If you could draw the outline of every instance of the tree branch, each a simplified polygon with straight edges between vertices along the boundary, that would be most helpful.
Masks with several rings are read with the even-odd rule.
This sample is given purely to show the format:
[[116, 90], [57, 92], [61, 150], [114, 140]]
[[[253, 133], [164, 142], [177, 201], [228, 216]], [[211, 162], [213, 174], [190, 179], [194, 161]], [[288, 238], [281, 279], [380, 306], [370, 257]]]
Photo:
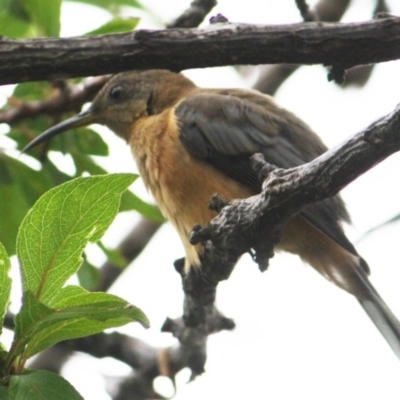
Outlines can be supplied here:
[[[281, 84], [297, 70], [302, 65], [286, 64], [279, 64], [275, 65], [267, 65], [262, 67], [260, 76], [254, 87], [264, 93], [272, 95], [276, 93]], [[307, 5], [305, 1], [295, 0], [305, 20], [308, 18], [314, 18], [317, 20], [328, 22], [335, 22], [340, 20], [350, 4], [350, 0], [338, 0], [334, 2], [330, 0], [321, 0], [316, 4], [315, 9], [311, 11], [311, 15], [309, 15]], [[344, 82], [342, 84], [342, 88], [348, 87], [353, 85], [360, 87], [364, 86], [369, 79], [375, 66], [374, 64], [367, 64], [353, 67], [346, 71]], [[372, 15], [375, 16], [380, 13], [390, 12], [389, 8], [384, 0], [377, 0], [375, 8]]]
[[275, 167], [265, 162], [260, 155], [253, 156], [253, 164], [260, 177], [264, 181], [262, 193], [243, 200], [224, 201], [217, 197], [214, 201], [214, 207], [220, 211], [207, 227], [194, 229], [191, 238], [192, 244], [204, 243], [213, 254], [220, 254], [222, 264], [229, 257], [238, 257], [243, 254], [255, 250], [255, 258], [261, 270], [265, 270], [273, 253], [273, 248], [280, 236], [281, 230], [286, 221], [298, 213], [306, 205], [333, 196], [359, 176], [395, 152], [400, 151], [400, 104], [392, 113], [380, 119], [365, 130], [310, 162], [287, 170]]
[[168, 25], [168, 28], [189, 28], [196, 27], [203, 21], [205, 17], [212, 9], [217, 4], [217, 0], [194, 0], [189, 8], [180, 16], [174, 21]]
[[329, 23], [313, 22], [289, 25], [265, 26], [226, 23], [213, 25], [205, 29], [138, 30], [134, 32], [90, 37], [59, 38], [20, 40], [2, 38], [0, 44], [0, 84], [13, 83], [30, 80], [42, 80], [113, 73], [132, 69], [165, 68], [177, 71], [190, 68], [243, 64], [290, 63], [334, 65], [344, 69], [357, 65], [387, 61], [400, 58], [400, 43], [397, 39], [400, 35], [400, 18], [388, 16], [371, 21], [358, 23]]
[[0, 123], [14, 124], [24, 119], [36, 117], [43, 114], [52, 115], [58, 115], [64, 112], [76, 110], [80, 110], [83, 104], [92, 100], [104, 84], [108, 81], [109, 77], [107, 76], [99, 76], [101, 77], [92, 78], [85, 81], [84, 80], [83, 87], [70, 85], [59, 89], [52, 97], [38, 101], [32, 102], [21, 102], [14, 108], [0, 112]]
[[400, 104], [391, 114], [382, 118], [363, 131], [336, 147], [310, 162], [287, 170], [275, 167], [265, 162], [260, 154], [253, 156], [253, 166], [263, 183], [262, 193], [246, 199], [227, 201], [217, 195], [213, 198], [210, 208], [220, 212], [206, 228], [198, 226], [193, 229], [190, 240], [192, 244], [203, 243], [204, 253], [201, 260], [202, 267], [199, 272], [193, 267], [188, 275], [182, 273], [183, 261], [177, 262], [177, 268], [182, 277], [185, 296], [183, 323], [179, 320], [167, 320], [163, 331], [169, 331], [179, 338], [182, 349], [187, 342], [191, 344], [189, 351], [196, 363], [188, 363], [192, 371], [192, 377], [202, 373], [205, 361], [205, 348], [207, 337], [210, 333], [225, 329], [232, 329], [234, 325], [233, 321], [223, 316], [216, 310], [214, 303], [217, 286], [220, 281], [228, 278], [240, 256], [250, 251], [262, 272], [266, 270], [269, 260], [273, 255], [274, 247], [280, 238], [284, 224], [308, 204], [333, 196], [359, 176], [395, 152], [400, 150]]
[[218, 332], [222, 330], [231, 330], [236, 326], [233, 320], [224, 316], [215, 306], [215, 302], [217, 286], [220, 281], [228, 279], [238, 259], [236, 256], [216, 257], [214, 253], [209, 253], [206, 246], [201, 261], [202, 265], [201, 269], [191, 268], [189, 273], [184, 273], [184, 259], [176, 260], [175, 267], [177, 271], [181, 276], [184, 293], [183, 317], [172, 320], [167, 318], [162, 327], [162, 331], [171, 333], [180, 341], [179, 352], [185, 361], [185, 365], [190, 368], [192, 373], [191, 380], [203, 373], [207, 355], [206, 349], [207, 339], [210, 334]]
[[311, 11], [309, 5], [308, 5], [306, 0], [295, 0], [297, 6], [302, 17], [304, 21], [309, 22], [318, 20], [318, 16], [315, 12]]

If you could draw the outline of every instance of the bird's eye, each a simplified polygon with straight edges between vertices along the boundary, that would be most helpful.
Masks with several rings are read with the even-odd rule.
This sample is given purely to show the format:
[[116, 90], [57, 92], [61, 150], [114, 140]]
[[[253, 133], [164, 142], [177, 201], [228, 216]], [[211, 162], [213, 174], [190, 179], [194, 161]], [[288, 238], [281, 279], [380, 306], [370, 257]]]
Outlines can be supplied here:
[[115, 86], [110, 90], [109, 95], [111, 98], [115, 100], [119, 98], [123, 90], [122, 86]]

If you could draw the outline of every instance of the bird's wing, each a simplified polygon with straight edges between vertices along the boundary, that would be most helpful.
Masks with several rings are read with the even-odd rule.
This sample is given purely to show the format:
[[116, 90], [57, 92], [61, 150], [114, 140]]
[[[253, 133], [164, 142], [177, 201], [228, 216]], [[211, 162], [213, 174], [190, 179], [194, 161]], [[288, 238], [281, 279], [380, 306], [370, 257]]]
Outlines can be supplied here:
[[[197, 93], [188, 97], [178, 104], [175, 111], [180, 131], [180, 139], [187, 151], [209, 163], [235, 180], [251, 188], [258, 194], [261, 190], [261, 184], [249, 161], [251, 155], [258, 152], [263, 154], [267, 162], [283, 168], [291, 168], [310, 161], [325, 151], [325, 146], [309, 127], [291, 113], [277, 107], [274, 102], [267, 97], [252, 91], [233, 91]], [[344, 248], [353, 254], [357, 254], [355, 248], [348, 240], [337, 223], [340, 220], [350, 220], [340, 198], [336, 196], [307, 206], [300, 212], [301, 216]]]

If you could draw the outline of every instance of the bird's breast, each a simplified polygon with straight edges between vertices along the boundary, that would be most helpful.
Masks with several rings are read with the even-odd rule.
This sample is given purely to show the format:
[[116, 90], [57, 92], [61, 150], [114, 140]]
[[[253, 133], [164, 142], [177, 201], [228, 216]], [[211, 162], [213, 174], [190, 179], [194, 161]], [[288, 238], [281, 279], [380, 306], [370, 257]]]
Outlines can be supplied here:
[[199, 257], [200, 247], [195, 247], [189, 243], [189, 234], [195, 224], [205, 225], [215, 216], [215, 212], [210, 211], [208, 207], [209, 200], [213, 194], [218, 193], [227, 198], [243, 198], [254, 194], [250, 189], [229, 178], [209, 164], [191, 155], [180, 142], [178, 122], [172, 109], [157, 115], [148, 117], [136, 123], [132, 132], [130, 143], [139, 171], [146, 186], [152, 193], [163, 214], [168, 218], [178, 231], [183, 242], [188, 260], [191, 265], [199, 265]]

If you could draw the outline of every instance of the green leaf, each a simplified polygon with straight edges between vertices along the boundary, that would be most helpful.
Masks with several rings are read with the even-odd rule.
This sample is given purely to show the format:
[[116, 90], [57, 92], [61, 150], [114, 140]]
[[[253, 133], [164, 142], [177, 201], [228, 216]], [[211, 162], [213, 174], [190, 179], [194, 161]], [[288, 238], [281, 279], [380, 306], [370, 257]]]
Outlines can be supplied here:
[[14, 182], [12, 173], [9, 168], [9, 164], [10, 158], [3, 153], [0, 152], [0, 197], [1, 201], [0, 214], [0, 239], [10, 254], [15, 254], [15, 241], [19, 226], [29, 208], [29, 205], [26, 200], [24, 195], [22, 186]]
[[24, 293], [23, 305], [19, 313], [15, 317], [14, 340], [10, 352], [13, 356], [20, 355], [24, 349], [36, 332], [40, 322], [51, 316], [56, 311], [51, 308], [38, 301], [32, 293], [29, 291]]
[[[117, 306], [118, 307], [133, 308], [138, 309], [119, 297], [108, 293], [100, 292], [90, 292], [79, 286], [71, 285], [61, 289], [53, 300], [52, 306], [58, 309], [63, 309], [66, 307], [75, 307], [107, 303], [113, 308]], [[137, 314], [141, 317], [134, 320], [140, 322], [147, 327], [148, 323], [148, 319], [140, 312]], [[104, 315], [98, 315], [100, 320], [104, 319]], [[97, 311], [93, 312], [97, 314]]]
[[25, 82], [17, 84], [13, 92], [13, 97], [16, 97], [21, 100], [28, 102], [30, 101], [41, 100], [50, 96], [51, 92], [53, 89], [49, 82]]
[[16, 38], [26, 36], [30, 28], [31, 20], [29, 16], [24, 9], [22, 4], [20, 0], [0, 0], [0, 35], [4, 35], [10, 37]]
[[[17, 159], [10, 157], [3, 153], [4, 154], [0, 154], [0, 165], [3, 170], [0, 174], [0, 184], [6, 183], [5, 171], [8, 173], [10, 181], [6, 182], [11, 184], [18, 185], [22, 196], [30, 208], [38, 199], [43, 193], [53, 187], [54, 187], [53, 181], [46, 171], [38, 171], [31, 168]], [[8, 210], [9, 213], [11, 207]]]
[[134, 7], [139, 9], [143, 9], [143, 7], [140, 3], [139, 1], [135, 0], [70, 0], [73, 1], [83, 3], [90, 4], [103, 8], [110, 10], [116, 7], [117, 6], [129, 6]]
[[[16, 142], [18, 146], [16, 147], [20, 150], [32, 140], [41, 133], [48, 128], [49, 124], [49, 118], [43, 115], [25, 122], [18, 125], [13, 126], [7, 136], [8, 137]], [[29, 156], [39, 159], [43, 163], [43, 146], [38, 146], [38, 147], [29, 152]]]
[[81, 253], [88, 242], [95, 242], [100, 239], [118, 212], [121, 194], [136, 179], [134, 174], [109, 174], [111, 175], [77, 178], [48, 191], [40, 198], [24, 219], [19, 230], [17, 238], [17, 253], [21, 262], [22, 282], [24, 291], [30, 291], [45, 304], [49, 304], [70, 276], [77, 271], [82, 262]]
[[31, 20], [29, 14], [27, 13], [21, 0], [0, 0], [0, 9], [4, 11], [4, 12], [24, 21], [29, 23]]
[[11, 378], [9, 388], [8, 390], [9, 394], [8, 400], [61, 400], [83, 400], [83, 398], [75, 389], [71, 384], [59, 375], [49, 371], [29, 371], [19, 375], [13, 375]]
[[0, 382], [0, 399], [3, 400], [9, 400], [9, 392], [8, 387], [2, 386]]
[[0, 35], [2, 35], [13, 38], [19, 38], [24, 37], [27, 33], [29, 29], [30, 25], [27, 23], [13, 16], [0, 11]]
[[0, 242], [0, 336], [2, 329], [5, 313], [6, 313], [9, 302], [11, 287], [11, 279], [9, 276], [9, 272], [11, 267], [10, 260], [4, 247]]
[[139, 23], [140, 19], [136, 17], [124, 18], [118, 17], [111, 20], [105, 24], [96, 29], [85, 34], [88, 35], [98, 35], [116, 33], [125, 32], [134, 30]]
[[78, 286], [68, 286], [59, 291], [57, 296], [53, 300], [52, 309], [36, 300], [32, 293], [24, 292], [24, 302], [21, 312], [16, 316], [15, 339], [12, 348], [14, 356], [23, 353], [24, 357], [28, 358], [61, 341], [96, 334], [108, 328], [124, 325], [130, 322], [140, 322], [143, 326], [148, 326], [148, 319], [140, 309], [131, 305], [121, 298], [110, 294], [99, 292], [89, 292]]
[[80, 152], [86, 155], [106, 156], [109, 155], [109, 151], [107, 143], [103, 139], [99, 133], [89, 128], [82, 128], [75, 130], [74, 137], [75, 141], [74, 145], [79, 148]]
[[97, 244], [99, 247], [104, 253], [108, 259], [113, 265], [122, 269], [126, 268], [128, 264], [127, 263], [127, 259], [124, 257], [119, 249], [111, 249], [106, 247], [102, 242], [103, 241], [99, 241]]
[[29, 14], [39, 29], [39, 34], [47, 36], [58, 37], [60, 32], [60, 20], [61, 4], [61, 0], [22, 0], [26, 10]]
[[32, 169], [25, 164], [18, 160], [5, 154], [0, 152], [0, 197], [1, 201], [0, 214], [0, 240], [4, 245], [10, 255], [15, 254], [15, 243], [18, 229], [24, 217], [29, 209], [40, 196], [47, 190], [54, 186], [53, 180], [48, 175], [47, 171], [37, 171]]
[[123, 195], [121, 199], [121, 204], [120, 211], [124, 211], [135, 210], [145, 217], [158, 222], [165, 222], [165, 219], [157, 206], [146, 202], [141, 199], [130, 191], [126, 191]]
[[[146, 202], [141, 199], [130, 191], [124, 192], [121, 198], [120, 212], [135, 210], [145, 217], [158, 222], [165, 222], [165, 219], [161, 213], [157, 206]], [[88, 172], [92, 175], [103, 174], [107, 173], [102, 167], [97, 164], [88, 156], [77, 151], [70, 152], [75, 163], [78, 173], [81, 174]]]
[[[47, 143], [49, 150], [58, 151], [72, 156], [78, 152], [82, 154], [82, 157], [89, 157], [89, 155], [103, 156], [107, 156], [109, 153], [107, 144], [97, 132], [88, 128], [80, 128], [78, 129], [73, 129], [66, 135], [59, 135]], [[38, 126], [30, 121], [27, 127], [31, 133], [30, 138], [26, 138], [20, 130], [16, 129], [12, 129], [8, 135], [11, 138], [18, 142], [20, 149], [36, 136], [40, 134], [44, 131], [49, 128], [49, 122], [47, 118], [43, 123]], [[28, 152], [30, 156], [35, 157], [42, 155], [42, 146], [40, 146]]]
[[80, 175], [86, 172], [90, 173], [92, 175], [100, 175], [108, 173], [106, 170], [94, 162], [93, 159], [86, 154], [83, 154], [79, 149], [75, 148], [71, 151], [71, 155], [74, 161], [77, 170]]
[[78, 280], [80, 285], [84, 288], [90, 291], [96, 290], [99, 287], [102, 277], [100, 270], [90, 263], [85, 256], [83, 262], [77, 273]]

